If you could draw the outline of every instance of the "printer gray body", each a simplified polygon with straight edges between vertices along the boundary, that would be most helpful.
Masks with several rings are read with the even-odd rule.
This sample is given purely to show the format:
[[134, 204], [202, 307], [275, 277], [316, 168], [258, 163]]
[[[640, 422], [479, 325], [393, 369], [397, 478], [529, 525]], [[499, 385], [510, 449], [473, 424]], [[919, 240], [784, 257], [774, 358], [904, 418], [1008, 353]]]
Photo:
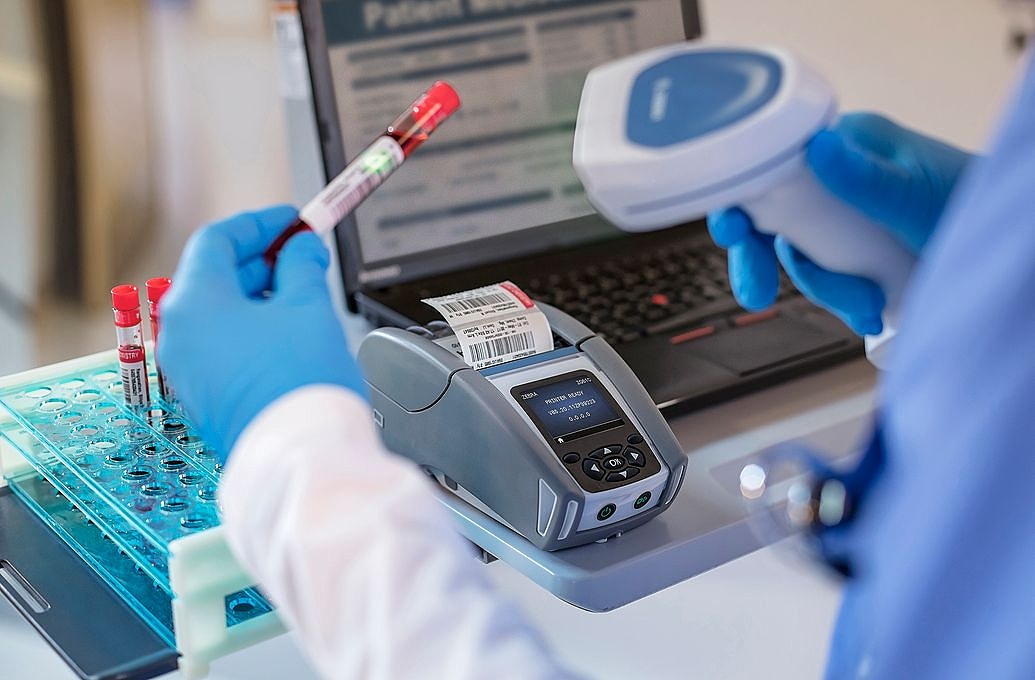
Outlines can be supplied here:
[[[361, 344], [358, 354], [369, 389], [372, 406], [386, 447], [418, 464], [454, 493], [546, 551], [571, 547], [615, 536], [649, 520], [671, 505], [685, 472], [687, 457], [645, 389], [617, 353], [592, 331], [559, 310], [541, 304], [558, 342], [553, 351], [477, 371], [460, 357], [429, 338], [397, 327], [374, 330]], [[623, 424], [568, 441], [549, 433], [537, 414], [519, 400], [535, 393], [535, 386], [563, 388], [574, 381], [585, 385]]]

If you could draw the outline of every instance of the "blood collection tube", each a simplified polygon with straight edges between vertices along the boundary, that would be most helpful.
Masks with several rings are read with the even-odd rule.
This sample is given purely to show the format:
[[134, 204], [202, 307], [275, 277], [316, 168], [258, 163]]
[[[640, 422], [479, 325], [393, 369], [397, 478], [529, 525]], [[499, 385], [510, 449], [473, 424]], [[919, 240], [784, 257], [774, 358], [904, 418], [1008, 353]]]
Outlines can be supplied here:
[[115, 287], [111, 290], [118, 348], [119, 361], [125, 401], [129, 406], [147, 406], [150, 402], [145, 350], [142, 337], [141, 310], [138, 287], [134, 285], [124, 284]]
[[171, 388], [166, 379], [161, 365], [157, 361], [157, 349], [159, 340], [160, 320], [159, 301], [173, 283], [169, 277], [158, 277], [147, 280], [145, 285], [147, 294], [151, 330], [156, 360], [156, 368], [159, 394], [165, 402], [172, 403], [175, 398]]
[[293, 235], [306, 231], [312, 231], [322, 236], [330, 232], [335, 226], [358, 206], [398, 168], [431, 134], [440, 124], [460, 107], [460, 99], [453, 87], [444, 81], [436, 81], [374, 141], [354, 158], [338, 176], [302, 208], [297, 219], [280, 234], [264, 253], [264, 260], [272, 267], [280, 250]]

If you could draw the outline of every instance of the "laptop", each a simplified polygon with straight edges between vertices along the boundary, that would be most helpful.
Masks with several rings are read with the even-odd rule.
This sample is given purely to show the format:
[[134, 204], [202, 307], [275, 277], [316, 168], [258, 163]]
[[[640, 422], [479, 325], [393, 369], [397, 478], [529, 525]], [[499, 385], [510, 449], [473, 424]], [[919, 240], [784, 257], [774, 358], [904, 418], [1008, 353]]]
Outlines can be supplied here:
[[830, 315], [808, 303], [784, 280], [776, 306], [761, 313], [747, 313], [734, 302], [727, 279], [725, 253], [711, 243], [703, 220], [636, 236], [622, 232], [594, 212], [571, 166], [573, 132], [583, 79], [592, 66], [655, 46], [700, 37], [701, 25], [697, 0], [301, 0], [299, 9], [325, 177], [333, 177], [433, 80], [446, 79], [460, 92], [464, 106], [335, 232], [347, 307], [378, 325], [410, 326], [435, 320], [437, 312], [419, 301], [508, 279], [537, 299], [566, 311], [606, 339], [634, 370], [658, 405], [668, 413], [698, 408], [861, 355], [862, 341]]

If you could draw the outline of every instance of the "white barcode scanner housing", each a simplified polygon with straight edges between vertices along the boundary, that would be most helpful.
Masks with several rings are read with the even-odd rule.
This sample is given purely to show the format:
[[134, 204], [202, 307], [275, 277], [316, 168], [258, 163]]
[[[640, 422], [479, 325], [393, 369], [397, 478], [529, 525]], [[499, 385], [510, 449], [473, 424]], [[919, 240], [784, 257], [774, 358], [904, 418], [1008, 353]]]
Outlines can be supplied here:
[[640, 526], [670, 507], [686, 471], [687, 457], [643, 385], [613, 348], [584, 325], [554, 307], [538, 303], [552, 329], [555, 345], [548, 351], [476, 371], [452, 350], [451, 333], [442, 321], [413, 329], [381, 328], [367, 335], [357, 352], [385, 446], [425, 469], [450, 493], [465, 501], [466, 513], [495, 518], [494, 535], [510, 546], [526, 540], [539, 549], [551, 551], [608, 539]]
[[813, 135], [836, 120], [837, 102], [832, 86], [814, 69], [785, 50], [677, 43], [596, 67], [587, 77], [580, 104], [573, 156], [574, 166], [592, 204], [609, 220], [626, 231], [650, 231], [699, 219], [714, 210], [736, 205], [743, 207], [761, 232], [781, 234], [815, 262], [829, 270], [866, 277], [876, 282], [886, 297], [883, 334], [866, 338], [867, 355], [878, 367], [886, 361], [887, 341], [894, 336], [900, 302], [916, 258], [885, 229], [825, 190], [805, 164], [804, 149]]

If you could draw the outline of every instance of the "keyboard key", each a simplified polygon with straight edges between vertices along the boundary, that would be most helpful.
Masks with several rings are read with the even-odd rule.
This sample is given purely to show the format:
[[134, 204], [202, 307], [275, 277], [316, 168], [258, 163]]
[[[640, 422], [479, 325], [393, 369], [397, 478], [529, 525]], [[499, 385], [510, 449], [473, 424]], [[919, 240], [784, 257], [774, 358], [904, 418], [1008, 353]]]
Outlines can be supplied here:
[[709, 336], [715, 333], [715, 326], [707, 326], [697, 328], [693, 330], [678, 334], [670, 337], [669, 340], [671, 344], [676, 345]]
[[[703, 240], [670, 245], [649, 252], [623, 256], [559, 274], [548, 274], [529, 280], [528, 288], [535, 298], [558, 306], [612, 342], [631, 342], [645, 335], [678, 333], [670, 341], [695, 331], [686, 330], [711, 317], [726, 316], [742, 311], [733, 299], [729, 285], [725, 253]], [[779, 299], [798, 294], [785, 276], [781, 274]]]
[[749, 325], [774, 318], [778, 313], [776, 309], [769, 309], [758, 312], [739, 315], [733, 318], [733, 325], [740, 327]]
[[710, 317], [724, 315], [740, 309], [732, 298], [724, 298], [710, 303], [692, 308], [680, 314], [673, 315], [667, 319], [650, 324], [646, 329], [647, 335], [656, 335], [668, 333], [677, 330], [682, 327], [692, 325]]

